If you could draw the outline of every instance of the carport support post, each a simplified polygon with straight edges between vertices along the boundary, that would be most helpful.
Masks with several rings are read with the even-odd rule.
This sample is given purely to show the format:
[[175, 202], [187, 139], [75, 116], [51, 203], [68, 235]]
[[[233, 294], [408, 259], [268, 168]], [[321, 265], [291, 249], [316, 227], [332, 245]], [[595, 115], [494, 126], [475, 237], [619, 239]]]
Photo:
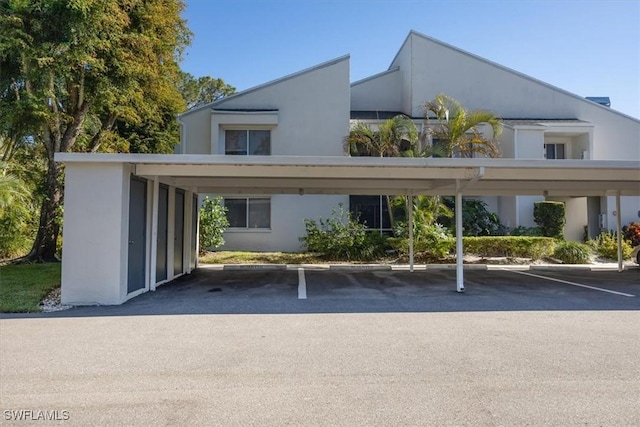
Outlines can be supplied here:
[[456, 278], [457, 292], [464, 292], [463, 260], [463, 247], [462, 234], [463, 230], [462, 221], [462, 194], [459, 181], [456, 181], [455, 209], [456, 239]]
[[407, 207], [408, 213], [408, 220], [409, 242], [409, 252], [410, 272], [414, 272], [414, 240], [413, 217], [413, 196], [409, 192], [408, 199]]
[[157, 257], [157, 251], [158, 241], [157, 237], [158, 229], [158, 216], [159, 194], [159, 181], [157, 176], [153, 176], [152, 204], [151, 229], [151, 246], [149, 268], [150, 268], [149, 275], [150, 285], [149, 283], [149, 288], [152, 292], [156, 290], [156, 283], [157, 279], [156, 275]]
[[617, 244], [618, 266], [618, 271], [621, 272], [623, 271], [623, 262], [622, 245], [621, 222], [621, 198], [619, 190], [616, 194], [616, 217], [617, 239]]

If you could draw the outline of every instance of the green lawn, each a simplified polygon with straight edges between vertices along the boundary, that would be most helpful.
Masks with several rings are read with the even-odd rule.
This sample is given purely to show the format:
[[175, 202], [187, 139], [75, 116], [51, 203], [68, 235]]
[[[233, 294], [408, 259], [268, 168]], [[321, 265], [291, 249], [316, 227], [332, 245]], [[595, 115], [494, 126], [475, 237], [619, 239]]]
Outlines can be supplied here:
[[40, 311], [38, 304], [50, 291], [60, 286], [61, 268], [61, 263], [47, 263], [43, 264], [32, 264], [10, 265], [0, 266], [0, 312], [36, 312]]

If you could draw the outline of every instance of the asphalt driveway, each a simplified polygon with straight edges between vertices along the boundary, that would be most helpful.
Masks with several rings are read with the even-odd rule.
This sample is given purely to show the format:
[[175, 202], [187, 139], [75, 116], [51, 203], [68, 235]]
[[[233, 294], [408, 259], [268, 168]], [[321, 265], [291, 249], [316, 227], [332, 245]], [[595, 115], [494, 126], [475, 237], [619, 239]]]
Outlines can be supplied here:
[[26, 316], [6, 316], [0, 320], [0, 404], [2, 423], [21, 425], [39, 415], [60, 416], [62, 425], [527, 425], [640, 425], [640, 366], [637, 362], [640, 351], [639, 271], [612, 272], [554, 271], [466, 271], [467, 285], [465, 294], [455, 293], [454, 271], [340, 271], [291, 269], [240, 271], [203, 270], [116, 307], [86, 307], [55, 313]]

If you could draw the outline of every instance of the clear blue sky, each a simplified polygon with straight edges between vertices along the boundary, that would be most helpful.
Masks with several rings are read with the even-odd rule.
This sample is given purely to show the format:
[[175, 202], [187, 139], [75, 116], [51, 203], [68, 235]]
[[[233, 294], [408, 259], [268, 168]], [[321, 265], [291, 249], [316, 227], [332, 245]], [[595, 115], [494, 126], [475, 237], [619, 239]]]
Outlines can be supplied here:
[[406, 0], [333, 1], [325, 0], [187, 0], [185, 17], [194, 36], [183, 63], [183, 69], [198, 77], [206, 75], [221, 78], [241, 91], [345, 54], [351, 54], [351, 82], [386, 70], [408, 33], [412, 29], [564, 89], [582, 96], [610, 96], [613, 108], [640, 119], [640, 0], [513, 0], [509, 1], [463, 0], [416, 1]]

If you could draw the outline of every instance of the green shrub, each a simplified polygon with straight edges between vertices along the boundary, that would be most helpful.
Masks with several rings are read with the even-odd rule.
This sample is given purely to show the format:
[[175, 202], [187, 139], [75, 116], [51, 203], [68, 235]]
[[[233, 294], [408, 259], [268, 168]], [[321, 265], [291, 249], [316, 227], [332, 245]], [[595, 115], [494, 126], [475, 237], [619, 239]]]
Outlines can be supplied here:
[[[488, 210], [485, 202], [475, 199], [463, 199], [462, 204], [462, 210], [463, 236], [491, 236], [504, 235], [505, 231], [505, 227], [500, 222], [498, 215]], [[455, 232], [455, 218], [453, 214], [446, 217], [439, 217], [438, 222]], [[453, 213], [455, 210], [455, 198], [443, 198], [444, 203]]]
[[558, 259], [567, 264], [586, 264], [590, 262], [590, 258], [592, 254], [592, 250], [588, 245], [581, 243], [569, 241], [564, 241], [557, 244], [553, 254], [553, 257]]
[[538, 237], [542, 237], [542, 231], [540, 227], [530, 227], [518, 226], [510, 231], [508, 235], [515, 236], [523, 236]]
[[[414, 234], [414, 252], [426, 254], [436, 258], [442, 258], [452, 252], [455, 247], [455, 240], [448, 234], [446, 229], [441, 224], [432, 224], [427, 226], [416, 227]], [[399, 223], [396, 229], [396, 235], [400, 237], [389, 239], [389, 243], [394, 250], [407, 255], [409, 251], [409, 244], [406, 227], [405, 223]]]
[[[603, 232], [595, 239], [588, 242], [588, 243], [595, 251], [598, 255], [606, 259], [615, 260], [618, 258], [617, 240], [617, 234], [610, 232]], [[630, 243], [624, 239], [622, 239], [622, 255], [623, 259], [630, 259], [633, 249]]]
[[538, 259], [552, 254], [556, 243], [553, 238], [543, 237], [498, 236], [491, 237], [465, 237], [463, 240], [464, 253], [474, 254], [485, 257], [498, 257], [502, 256]]
[[337, 210], [333, 210], [331, 216], [326, 219], [320, 218], [316, 220], [304, 219], [306, 235], [300, 238], [310, 252], [315, 252], [324, 258], [332, 260], [357, 260], [361, 261], [374, 259], [384, 254], [387, 244], [387, 238], [376, 231], [369, 231], [365, 225], [360, 223], [340, 204]]
[[199, 212], [199, 249], [200, 253], [204, 253], [209, 248], [215, 248], [224, 244], [223, 234], [225, 230], [230, 225], [226, 216], [227, 209], [223, 204], [223, 200], [220, 196], [213, 199], [206, 197], [205, 198]]
[[534, 202], [534, 220], [541, 230], [543, 236], [547, 237], [551, 237], [559, 239], [564, 239], [564, 226], [566, 221], [565, 216], [565, 205], [563, 202], [549, 201]]

